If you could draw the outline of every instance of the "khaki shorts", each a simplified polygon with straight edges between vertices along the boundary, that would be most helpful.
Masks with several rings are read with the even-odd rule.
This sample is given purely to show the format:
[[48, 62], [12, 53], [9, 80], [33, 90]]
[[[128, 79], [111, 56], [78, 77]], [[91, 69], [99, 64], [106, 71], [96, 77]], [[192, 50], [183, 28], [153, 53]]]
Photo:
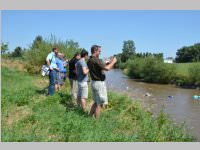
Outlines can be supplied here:
[[77, 97], [83, 99], [88, 99], [88, 83], [86, 82], [78, 82], [78, 93]]
[[69, 79], [71, 88], [71, 92], [72, 96], [76, 101], [77, 98], [77, 93], [78, 89], [77, 80], [71, 79]]
[[92, 81], [91, 86], [92, 84], [93, 99], [97, 105], [104, 104], [108, 104], [108, 100], [107, 93], [106, 85], [105, 81]]

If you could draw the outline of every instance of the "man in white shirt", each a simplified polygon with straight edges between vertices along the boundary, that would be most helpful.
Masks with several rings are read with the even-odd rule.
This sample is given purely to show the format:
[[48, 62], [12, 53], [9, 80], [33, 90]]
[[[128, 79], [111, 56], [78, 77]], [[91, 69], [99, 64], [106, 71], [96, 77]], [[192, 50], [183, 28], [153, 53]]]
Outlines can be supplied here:
[[47, 65], [48, 65], [50, 69], [49, 76], [49, 84], [48, 91], [48, 95], [53, 95], [55, 91], [55, 84], [56, 76], [56, 72], [58, 69], [56, 62], [56, 57], [58, 52], [58, 48], [53, 48], [51, 53], [49, 53], [46, 59]]

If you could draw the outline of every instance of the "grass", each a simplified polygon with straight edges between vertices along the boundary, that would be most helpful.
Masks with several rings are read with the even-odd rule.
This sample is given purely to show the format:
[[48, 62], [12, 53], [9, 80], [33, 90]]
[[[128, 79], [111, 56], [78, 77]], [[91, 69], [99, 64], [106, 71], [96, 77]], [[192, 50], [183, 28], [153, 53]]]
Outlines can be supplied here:
[[[188, 71], [189, 67], [193, 66], [194, 64], [198, 64], [196, 63], [175, 63], [172, 65], [175, 65], [177, 69], [177, 72], [181, 74], [187, 75], [190, 73]], [[200, 63], [199, 62], [199, 64], [200, 64]]]
[[[75, 103], [71, 97], [68, 80], [65, 85], [62, 91], [57, 93], [51, 97], [46, 97], [45, 95], [47, 91], [46, 87], [48, 86], [48, 79], [37, 76], [31, 76], [24, 72], [3, 66], [2, 69], [2, 116], [2, 125], [1, 138], [3, 142], [12, 142], [16, 141], [21, 142], [33, 142], [31, 141], [40, 142], [38, 141], [46, 142], [79, 142], [83, 141], [94, 142], [128, 142], [135, 141], [133, 142], [146, 141], [193, 141], [194, 139], [188, 132], [184, 124], [177, 126], [169, 119], [167, 115], [162, 112], [156, 117], [153, 117], [151, 112], [146, 111], [139, 102], [134, 102], [125, 95], [118, 94], [111, 92], [108, 93], [109, 103], [108, 107], [104, 109], [99, 120], [97, 120], [81, 110]], [[91, 90], [90, 90], [87, 110], [88, 112], [92, 103], [91, 94]]]

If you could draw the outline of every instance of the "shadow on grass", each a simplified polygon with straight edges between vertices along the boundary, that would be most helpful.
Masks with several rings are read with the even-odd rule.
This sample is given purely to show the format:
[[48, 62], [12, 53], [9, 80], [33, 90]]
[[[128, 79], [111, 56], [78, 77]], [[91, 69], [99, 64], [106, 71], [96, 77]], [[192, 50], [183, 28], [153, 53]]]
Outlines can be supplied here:
[[60, 104], [64, 105], [66, 109], [66, 112], [73, 111], [84, 117], [89, 117], [89, 115], [86, 111], [85, 113], [82, 108], [78, 106], [77, 106], [76, 102], [72, 97], [70, 94], [66, 93], [65, 94], [63, 93], [59, 93], [60, 99]]
[[40, 90], [37, 89], [36, 92], [37, 94], [46, 95], [48, 94], [48, 86]]

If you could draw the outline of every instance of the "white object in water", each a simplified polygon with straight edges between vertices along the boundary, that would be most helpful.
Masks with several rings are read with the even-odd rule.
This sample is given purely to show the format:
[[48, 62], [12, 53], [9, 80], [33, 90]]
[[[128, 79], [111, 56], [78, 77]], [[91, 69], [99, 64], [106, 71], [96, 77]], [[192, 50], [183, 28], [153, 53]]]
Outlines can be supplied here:
[[129, 88], [127, 85], [126, 89], [128, 90]]
[[151, 96], [151, 94], [150, 93], [146, 93], [145, 96]]

